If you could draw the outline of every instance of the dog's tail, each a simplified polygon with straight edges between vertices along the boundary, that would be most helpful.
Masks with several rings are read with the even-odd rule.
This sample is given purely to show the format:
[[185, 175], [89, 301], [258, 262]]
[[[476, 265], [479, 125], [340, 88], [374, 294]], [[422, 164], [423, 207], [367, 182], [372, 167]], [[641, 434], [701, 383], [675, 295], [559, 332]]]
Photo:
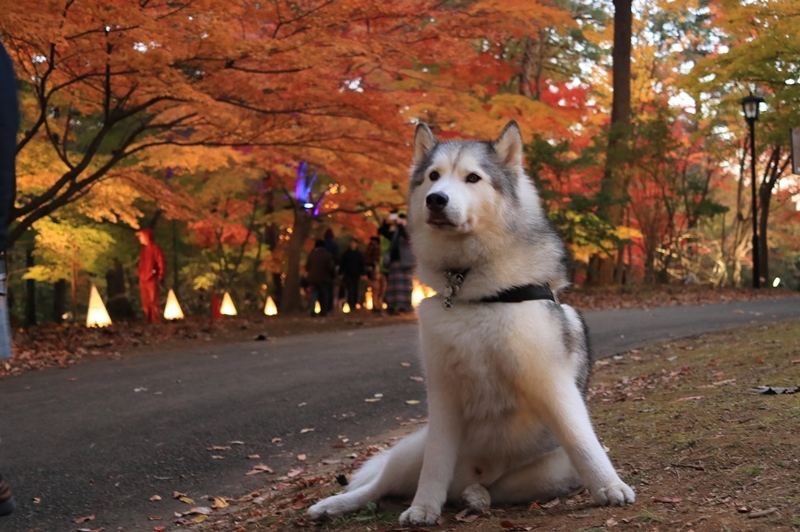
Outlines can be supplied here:
[[389, 457], [390, 451], [385, 450], [372, 457], [368, 460], [354, 473], [349, 482], [347, 490], [352, 491], [356, 490], [377, 480], [385, 468]]

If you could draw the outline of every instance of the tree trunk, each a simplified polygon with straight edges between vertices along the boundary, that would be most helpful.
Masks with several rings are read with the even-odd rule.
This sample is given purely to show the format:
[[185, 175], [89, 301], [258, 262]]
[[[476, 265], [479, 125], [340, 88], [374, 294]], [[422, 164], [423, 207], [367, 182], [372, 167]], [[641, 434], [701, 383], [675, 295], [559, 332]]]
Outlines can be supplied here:
[[312, 215], [304, 211], [301, 205], [295, 206], [294, 222], [286, 256], [286, 276], [281, 299], [280, 312], [285, 313], [295, 312], [301, 310], [300, 276], [301, 262], [303, 249], [311, 231], [314, 219]]
[[66, 280], [60, 278], [54, 285], [54, 295], [52, 313], [52, 320], [56, 323], [62, 323], [64, 320], [64, 315], [66, 311], [67, 285]]
[[[606, 165], [601, 186], [601, 195], [606, 202], [602, 210], [607, 221], [616, 227], [624, 223], [624, 211], [623, 204], [627, 188], [626, 168], [629, 157], [628, 145], [630, 134], [631, 110], [631, 64], [632, 0], [614, 0], [615, 11], [614, 18], [614, 46], [612, 55], [613, 93], [611, 123], [607, 151]], [[616, 261], [614, 255], [607, 256], [597, 255], [595, 262], [596, 276], [593, 283], [602, 286], [610, 285], [614, 282]], [[622, 254], [624, 249], [620, 246], [616, 254]]]
[[[26, 282], [26, 289], [25, 312], [24, 326], [27, 327], [35, 326], [37, 324], [36, 301], [36, 282], [32, 279], [28, 279]], [[34, 267], [33, 246], [27, 248], [26, 253], [26, 266], [29, 268]]]
[[761, 283], [762, 288], [771, 286], [771, 282], [769, 272], [769, 253], [768, 226], [771, 202], [772, 194], [772, 189], [766, 183], [759, 188], [759, 251], [760, 275], [763, 280]]
[[107, 309], [112, 320], [121, 320], [132, 319], [136, 316], [127, 294], [124, 270], [122, 264], [118, 259], [114, 259], [114, 268], [106, 272], [107, 290], [108, 300], [107, 305]]

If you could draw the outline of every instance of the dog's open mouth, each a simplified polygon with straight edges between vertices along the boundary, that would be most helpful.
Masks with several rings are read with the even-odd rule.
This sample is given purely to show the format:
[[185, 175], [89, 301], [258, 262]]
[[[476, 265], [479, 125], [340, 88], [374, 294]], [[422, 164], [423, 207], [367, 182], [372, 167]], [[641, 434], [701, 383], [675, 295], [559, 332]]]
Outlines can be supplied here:
[[440, 214], [430, 213], [428, 217], [427, 223], [431, 225], [442, 227], [450, 226], [451, 227], [455, 227], [455, 225], [446, 215]]

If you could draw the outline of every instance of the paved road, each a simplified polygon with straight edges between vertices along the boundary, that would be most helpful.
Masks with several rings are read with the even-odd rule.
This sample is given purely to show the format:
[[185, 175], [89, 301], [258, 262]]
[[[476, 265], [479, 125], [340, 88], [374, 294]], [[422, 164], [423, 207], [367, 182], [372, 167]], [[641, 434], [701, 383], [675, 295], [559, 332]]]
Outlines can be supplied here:
[[[416, 325], [408, 324], [337, 333], [327, 333], [138, 356], [123, 360], [91, 362], [66, 370], [50, 369], [0, 381], [0, 466], [11, 482], [21, 508], [12, 517], [0, 519], [0, 530], [72, 531], [78, 528], [73, 519], [95, 514], [96, 519], [86, 525], [112, 530], [153, 530], [147, 516], [163, 516], [167, 525], [174, 510], [188, 510], [187, 506], [171, 499], [173, 491], [185, 492], [201, 503], [203, 495], [238, 496], [267, 482], [266, 475], [245, 476], [255, 462], [246, 456], [256, 453], [280, 475], [297, 465], [296, 454], [306, 453], [310, 462], [327, 455], [340, 435], [354, 442], [398, 426], [398, 420], [425, 416], [423, 384], [408, 378], [420, 374], [416, 351]], [[800, 299], [787, 300], [586, 313], [597, 357], [605, 357], [656, 341], [754, 322], [800, 318]], [[232, 442], [244, 442], [222, 451], [208, 451], [209, 446], [228, 446]], [[364, 402], [376, 394], [384, 394], [378, 402]], [[147, 501], [155, 493], [164, 498], [159, 502]], [[407, 405], [409, 399], [422, 400], [422, 405]]]

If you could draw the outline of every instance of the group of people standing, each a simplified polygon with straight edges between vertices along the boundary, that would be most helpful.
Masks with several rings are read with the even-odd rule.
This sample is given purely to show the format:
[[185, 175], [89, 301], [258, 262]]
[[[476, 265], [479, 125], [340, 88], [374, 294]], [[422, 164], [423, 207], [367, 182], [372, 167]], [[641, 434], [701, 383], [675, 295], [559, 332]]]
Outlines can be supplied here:
[[[371, 289], [371, 300], [373, 312], [382, 314], [385, 301], [388, 313], [395, 314], [411, 311], [412, 275], [414, 261], [407, 232], [405, 215], [393, 212], [378, 230], [377, 235], [372, 237], [363, 253], [359, 248], [359, 239], [351, 238], [345, 251], [340, 254], [332, 229], [326, 231], [323, 239], [316, 240], [313, 250], [309, 253], [306, 263], [307, 280], [309, 287], [309, 310], [311, 315], [325, 316], [334, 310], [336, 300], [345, 301], [352, 311], [361, 301], [361, 282], [365, 277]], [[319, 302], [319, 312], [315, 309]]]

